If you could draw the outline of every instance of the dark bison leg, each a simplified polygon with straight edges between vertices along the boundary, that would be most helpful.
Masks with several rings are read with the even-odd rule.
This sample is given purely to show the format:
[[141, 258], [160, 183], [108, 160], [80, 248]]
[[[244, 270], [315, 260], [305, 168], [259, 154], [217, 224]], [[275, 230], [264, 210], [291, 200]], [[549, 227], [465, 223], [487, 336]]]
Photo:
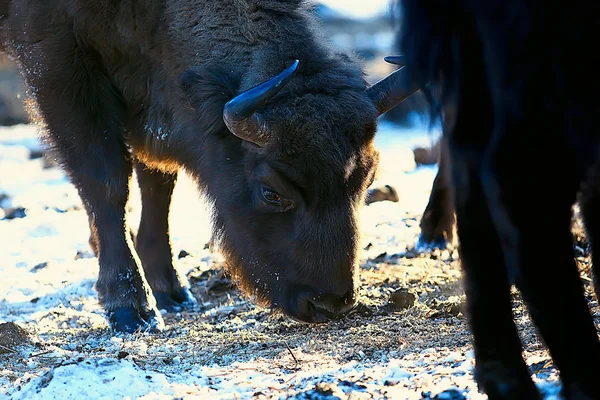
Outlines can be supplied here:
[[430, 249], [437, 248], [441, 249], [445, 248], [452, 242], [455, 219], [453, 198], [452, 193], [451, 172], [447, 140], [441, 138], [440, 145], [440, 157], [438, 165], [438, 172], [434, 180], [428, 204], [423, 214], [420, 225], [421, 231], [417, 245], [417, 249]]
[[583, 185], [579, 198], [580, 209], [587, 236], [587, 239], [591, 250], [592, 262], [592, 275], [595, 293], [599, 302], [600, 300], [600, 166], [596, 164], [590, 177]]
[[490, 399], [539, 399], [540, 395], [523, 360], [521, 343], [513, 319], [510, 288], [512, 284], [505, 262], [502, 243], [503, 237], [499, 236], [492, 216], [494, 211], [487, 201], [481, 176], [482, 159], [489, 144], [495, 121], [492, 102], [487, 84], [486, 69], [477, 55], [482, 53], [480, 42], [469, 34], [463, 36], [461, 52], [468, 53], [457, 80], [456, 107], [452, 104], [444, 105], [445, 135], [449, 152], [453, 199], [456, 209], [456, 220], [459, 251], [466, 293], [468, 321], [473, 338], [475, 358], [475, 379]]
[[[95, 226], [93, 222], [93, 216], [90, 212], [90, 210], [86, 208], [88, 212], [88, 221], [90, 230], [90, 234], [88, 242], [92, 251], [96, 257], [99, 257], [99, 251], [98, 238]], [[130, 226], [129, 229], [129, 234], [132, 242], [135, 243], [135, 238], [136, 236]]]
[[539, 395], [530, 377], [525, 363], [521, 355], [521, 346], [513, 320], [509, 280], [505, 269], [500, 242], [493, 225], [479, 177], [478, 160], [462, 158], [460, 146], [453, 146], [452, 154], [453, 162], [451, 167], [456, 186], [456, 194], [457, 233], [460, 242], [459, 250], [465, 285], [470, 329], [473, 335], [476, 364], [475, 369], [475, 377], [479, 385], [491, 399], [537, 399]]
[[186, 278], [179, 273], [173, 264], [173, 258], [169, 232], [169, 209], [177, 175], [149, 169], [137, 161], [135, 165], [137, 177], [141, 193], [142, 207], [141, 219], [135, 243], [148, 282], [154, 293], [158, 308], [173, 311], [179, 310], [183, 306], [191, 306], [196, 302], [189, 289], [189, 285]]
[[[484, 167], [484, 180], [487, 196], [498, 233], [503, 239], [504, 253], [508, 268], [521, 292], [531, 315], [560, 372], [566, 398], [600, 399], [600, 386], [597, 382], [600, 371], [600, 342], [584, 296], [582, 284], [574, 258], [571, 233], [572, 208], [578, 188], [578, 174], [574, 169], [577, 157], [572, 158], [568, 151], [569, 145], [557, 137], [549, 126], [537, 128], [544, 132], [542, 139], [535, 140], [536, 149], [535, 156], [525, 152], [529, 145], [523, 141], [534, 127], [524, 127], [522, 121], [511, 130], [506, 129], [501, 143], [496, 145], [496, 155], [489, 158]], [[556, 162], [558, 154], [564, 162]]]
[[97, 63], [97, 57], [92, 49], [79, 47], [83, 44], [75, 40], [72, 30], [64, 30], [28, 45], [19, 49], [25, 71], [38, 71], [26, 75], [28, 82], [35, 92], [40, 112], [46, 124], [49, 138], [59, 155], [63, 165], [72, 182], [76, 187], [89, 216], [93, 240], [99, 259], [99, 276], [96, 286], [100, 302], [104, 307], [111, 327], [118, 331], [154, 330], [163, 328], [164, 324], [155, 306], [155, 300], [145, 279], [128, 232], [125, 209], [129, 192], [129, 182], [132, 172], [131, 160], [124, 139], [125, 108], [119, 94]]

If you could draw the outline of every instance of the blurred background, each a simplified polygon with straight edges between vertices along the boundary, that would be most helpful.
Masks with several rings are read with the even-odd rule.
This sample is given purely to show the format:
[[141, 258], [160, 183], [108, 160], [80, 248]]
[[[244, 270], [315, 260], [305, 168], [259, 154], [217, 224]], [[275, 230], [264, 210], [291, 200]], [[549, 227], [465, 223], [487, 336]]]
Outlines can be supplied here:
[[25, 111], [22, 99], [23, 89], [20, 78], [13, 63], [4, 55], [0, 55], [0, 125], [5, 126], [9, 126], [28, 122], [28, 117]]
[[[394, 66], [388, 64], [383, 61], [384, 56], [399, 53], [398, 44], [395, 39], [395, 32], [399, 27], [394, 23], [395, 17], [399, 11], [398, 0], [351, 0], [326, 0], [314, 2], [316, 6], [315, 11], [323, 21], [323, 26], [326, 35], [337, 48], [355, 51], [365, 60], [368, 80], [372, 83], [382, 78], [394, 70]], [[0, 56], [0, 125], [9, 126], [28, 122], [28, 117], [23, 104], [23, 87], [14, 65], [6, 56]], [[388, 113], [382, 119], [405, 126], [422, 122], [422, 112], [426, 110], [424, 100], [421, 95], [417, 95], [396, 107]]]

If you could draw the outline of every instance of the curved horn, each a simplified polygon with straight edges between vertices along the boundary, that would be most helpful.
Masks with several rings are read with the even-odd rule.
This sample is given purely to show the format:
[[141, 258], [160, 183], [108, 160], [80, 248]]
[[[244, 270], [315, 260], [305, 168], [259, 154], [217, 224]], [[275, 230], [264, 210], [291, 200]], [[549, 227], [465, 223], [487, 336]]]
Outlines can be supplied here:
[[400, 68], [389, 75], [385, 78], [377, 82], [367, 89], [366, 91], [378, 110], [378, 115], [382, 115], [401, 102], [419, 90], [420, 88], [416, 87], [408, 82], [409, 77], [405, 65], [405, 56], [389, 56], [384, 58], [386, 62], [402, 66]]
[[299, 60], [295, 60], [291, 65], [279, 74], [265, 82], [243, 92], [225, 104], [223, 112], [223, 119], [227, 127], [233, 134], [242, 139], [256, 144], [263, 147], [269, 142], [269, 130], [266, 122], [260, 113], [256, 112], [286, 84], [288, 83], [295, 73], [299, 64]]
[[384, 59], [386, 62], [400, 66], [405, 66], [406, 62], [405, 61], [405, 56], [399, 55], [401, 56], [388, 56], [384, 57]]

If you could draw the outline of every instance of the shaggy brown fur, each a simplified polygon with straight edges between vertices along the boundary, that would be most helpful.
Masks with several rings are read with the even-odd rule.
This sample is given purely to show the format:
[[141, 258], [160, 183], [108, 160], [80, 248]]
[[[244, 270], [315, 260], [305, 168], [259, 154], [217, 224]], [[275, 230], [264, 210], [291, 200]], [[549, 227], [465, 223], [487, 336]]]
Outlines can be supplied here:
[[[86, 0], [4, 0], [0, 2], [2, 17], [1, 35], [6, 48], [17, 59], [47, 130], [48, 141], [55, 147], [90, 216], [92, 239], [98, 250], [100, 274], [96, 289], [115, 329], [128, 330], [161, 324], [152, 293], [167, 305], [193, 300], [172, 264], [167, 220], [170, 198], [178, 169], [184, 168], [196, 178], [200, 187], [214, 205], [214, 232], [226, 255], [232, 272], [241, 279], [243, 286], [292, 316], [303, 321], [321, 322], [345, 312], [354, 304], [359, 233], [357, 214], [378, 163], [378, 154], [373, 145], [378, 109], [367, 93], [361, 66], [351, 55], [336, 52], [325, 43], [309, 9], [301, 0], [178, 0], [172, 1]], [[272, 140], [262, 148], [232, 135], [223, 123], [223, 105], [238, 94], [277, 75], [297, 58], [301, 62], [295, 76], [260, 112], [269, 122]], [[142, 190], [143, 220], [134, 246], [128, 235], [125, 211], [129, 180], [135, 165]]]

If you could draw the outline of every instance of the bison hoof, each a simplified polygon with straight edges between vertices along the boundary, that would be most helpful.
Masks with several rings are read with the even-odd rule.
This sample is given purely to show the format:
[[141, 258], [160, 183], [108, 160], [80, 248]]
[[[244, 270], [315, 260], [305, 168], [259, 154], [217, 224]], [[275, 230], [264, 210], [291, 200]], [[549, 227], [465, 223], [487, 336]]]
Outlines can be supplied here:
[[489, 363], [483, 367], [476, 367], [475, 376], [480, 388], [485, 392], [490, 400], [496, 399], [501, 400], [507, 399], [540, 400], [542, 399], [539, 391], [529, 375], [526, 368], [523, 368], [519, 365], [505, 365], [499, 362]]
[[516, 384], [512, 382], [494, 381], [496, 382], [488, 382], [484, 386], [484, 390], [490, 400], [496, 399], [501, 400], [507, 399], [542, 400], [540, 393], [532, 381]]
[[420, 253], [424, 253], [432, 251], [436, 249], [445, 250], [449, 245], [449, 243], [444, 236], [439, 236], [432, 240], [428, 240], [423, 234], [420, 234], [417, 242], [415, 246], [415, 250]]
[[121, 307], [107, 313], [110, 326], [115, 332], [134, 333], [138, 332], [153, 333], [163, 331], [165, 327], [164, 322], [160, 314], [152, 311], [140, 313], [137, 309], [129, 307]]
[[[600, 398], [599, 390], [592, 379], [586, 379], [589, 381], [584, 383], [570, 382], [563, 382], [563, 386], [561, 392], [562, 398], [567, 399], [574, 399], [589, 400], [596, 399]], [[578, 378], [582, 379], [581, 377]]]
[[164, 292], [154, 292], [154, 296], [156, 300], [157, 304], [157, 308], [161, 310], [165, 310], [168, 312], [178, 312], [185, 308], [190, 308], [194, 307], [197, 303], [196, 299], [193, 296], [189, 288], [183, 288], [177, 292], [171, 294]]

